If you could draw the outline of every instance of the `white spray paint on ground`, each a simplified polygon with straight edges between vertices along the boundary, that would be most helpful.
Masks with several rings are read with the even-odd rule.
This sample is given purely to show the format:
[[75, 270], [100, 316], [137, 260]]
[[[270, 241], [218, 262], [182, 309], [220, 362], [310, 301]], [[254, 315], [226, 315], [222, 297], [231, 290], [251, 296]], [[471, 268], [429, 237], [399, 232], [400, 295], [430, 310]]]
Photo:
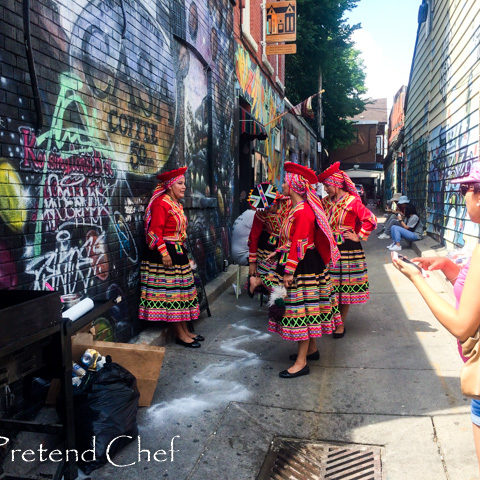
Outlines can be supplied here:
[[[165, 424], [176, 418], [194, 417], [206, 409], [210, 409], [227, 404], [232, 401], [246, 401], [251, 394], [247, 387], [238, 381], [229, 379], [231, 373], [246, 371], [251, 368], [256, 366], [261, 362], [257, 354], [237, 347], [242, 343], [256, 341], [263, 341], [269, 337], [268, 333], [245, 326], [243, 321], [232, 324], [232, 327], [247, 333], [222, 342], [221, 349], [230, 354], [240, 356], [235, 359], [227, 359], [209, 365], [191, 378], [194, 383], [195, 392], [181, 397], [166, 400], [160, 403], [151, 406], [147, 411], [145, 421], [147, 425], [152, 422]], [[184, 377], [183, 385], [189, 389], [190, 382]]]

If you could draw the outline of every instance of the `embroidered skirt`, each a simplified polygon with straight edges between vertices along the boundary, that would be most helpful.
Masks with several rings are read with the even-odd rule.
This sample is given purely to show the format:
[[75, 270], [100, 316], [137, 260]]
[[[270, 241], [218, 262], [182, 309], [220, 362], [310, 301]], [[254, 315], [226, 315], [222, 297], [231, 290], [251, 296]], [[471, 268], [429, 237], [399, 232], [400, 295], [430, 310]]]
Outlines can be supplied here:
[[257, 250], [257, 273], [262, 276], [267, 274], [276, 268], [277, 264], [277, 260], [274, 258], [268, 261], [265, 259], [276, 249], [278, 242], [278, 236], [269, 234], [265, 229], [260, 235]]
[[[270, 318], [268, 327], [269, 331], [278, 333], [282, 338], [292, 341], [300, 341], [307, 340], [313, 337], [320, 337], [325, 334], [331, 334], [342, 322], [339, 311], [337, 300], [328, 271], [317, 249], [309, 249], [306, 253], [304, 259], [299, 262], [296, 269], [292, 286], [287, 289], [287, 295], [284, 300], [285, 310], [282, 318]], [[275, 271], [264, 278], [264, 282], [269, 288], [283, 283], [284, 265], [279, 265]]]
[[164, 267], [160, 253], [156, 251], [148, 250], [141, 263], [141, 294], [139, 310], [139, 319], [149, 321], [156, 321], [175, 322], [195, 320], [200, 316], [199, 304], [193, 275], [186, 251], [182, 246], [167, 243], [166, 246], [173, 263], [172, 267]]
[[338, 299], [339, 304], [355, 304], [366, 303], [369, 298], [369, 286], [366, 260], [364, 252], [360, 242], [355, 242], [351, 240], [345, 240], [345, 242], [339, 245], [341, 257], [334, 268], [331, 264], [330, 267], [330, 273]]

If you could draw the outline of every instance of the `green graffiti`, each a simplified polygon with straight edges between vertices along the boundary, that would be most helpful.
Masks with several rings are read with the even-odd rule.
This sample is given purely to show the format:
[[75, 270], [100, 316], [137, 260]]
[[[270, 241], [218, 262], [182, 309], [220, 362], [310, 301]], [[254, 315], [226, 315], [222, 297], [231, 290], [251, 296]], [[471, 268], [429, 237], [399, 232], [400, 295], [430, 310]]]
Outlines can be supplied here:
[[[105, 158], [113, 158], [114, 150], [104, 146], [96, 137], [96, 125], [97, 115], [94, 109], [89, 113], [87, 106], [78, 92], [83, 86], [81, 79], [70, 71], [60, 75], [60, 90], [54, 112], [51, 128], [37, 138], [37, 148], [45, 144], [45, 161], [43, 165], [43, 172], [40, 184], [40, 191], [37, 210], [37, 216], [35, 230], [34, 253], [39, 256], [41, 249], [41, 242], [44, 200], [44, 191], [43, 186], [45, 185], [48, 167], [48, 161], [50, 154], [54, 151], [67, 151], [69, 156], [81, 154], [98, 152]], [[78, 116], [80, 124], [68, 125], [73, 121], [66, 119], [66, 114]]]

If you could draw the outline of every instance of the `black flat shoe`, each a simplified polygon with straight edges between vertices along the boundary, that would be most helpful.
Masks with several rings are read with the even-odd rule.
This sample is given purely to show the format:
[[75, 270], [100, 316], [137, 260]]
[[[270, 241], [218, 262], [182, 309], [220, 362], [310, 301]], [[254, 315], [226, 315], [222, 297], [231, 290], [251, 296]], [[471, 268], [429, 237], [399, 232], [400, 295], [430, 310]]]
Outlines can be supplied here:
[[205, 339], [206, 338], [201, 335], [195, 335], [197, 336], [192, 339], [197, 342], [204, 341]]
[[343, 338], [346, 332], [346, 328], [343, 329], [345, 330], [341, 333], [335, 333], [335, 331], [332, 335], [332, 336], [334, 339], [338, 339]]
[[[319, 352], [318, 350], [306, 356], [307, 360], [319, 360], [320, 358]], [[295, 361], [297, 358], [297, 354], [291, 354], [289, 357], [290, 360]]]
[[309, 373], [309, 366], [307, 365], [299, 371], [295, 373], [291, 373], [286, 370], [280, 372], [279, 375], [280, 378], [295, 378], [301, 376], [310, 374]]
[[200, 348], [201, 346], [201, 344], [194, 340], [193, 342], [189, 343], [183, 341], [178, 338], [176, 338], [175, 343], [179, 345], [181, 345], [188, 348]]

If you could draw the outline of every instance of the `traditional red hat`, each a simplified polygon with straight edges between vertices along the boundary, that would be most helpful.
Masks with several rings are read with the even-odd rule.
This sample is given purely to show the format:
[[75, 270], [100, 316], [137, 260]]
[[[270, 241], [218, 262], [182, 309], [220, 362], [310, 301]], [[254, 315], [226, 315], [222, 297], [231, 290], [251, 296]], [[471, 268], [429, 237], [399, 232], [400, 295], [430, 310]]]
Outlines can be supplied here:
[[177, 169], [165, 172], [163, 172], [157, 175], [157, 180], [158, 178], [161, 182], [165, 182], [169, 180], [178, 176], [184, 175], [187, 170], [187, 166], [184, 166]]
[[297, 174], [305, 178], [309, 183], [314, 184], [318, 183], [317, 176], [313, 170], [305, 166], [291, 162], [285, 162], [284, 167], [285, 172], [289, 172], [292, 173]]
[[318, 182], [322, 182], [326, 179], [340, 170], [340, 162], [335, 162], [335, 163], [328, 167], [325, 171], [318, 175]]

